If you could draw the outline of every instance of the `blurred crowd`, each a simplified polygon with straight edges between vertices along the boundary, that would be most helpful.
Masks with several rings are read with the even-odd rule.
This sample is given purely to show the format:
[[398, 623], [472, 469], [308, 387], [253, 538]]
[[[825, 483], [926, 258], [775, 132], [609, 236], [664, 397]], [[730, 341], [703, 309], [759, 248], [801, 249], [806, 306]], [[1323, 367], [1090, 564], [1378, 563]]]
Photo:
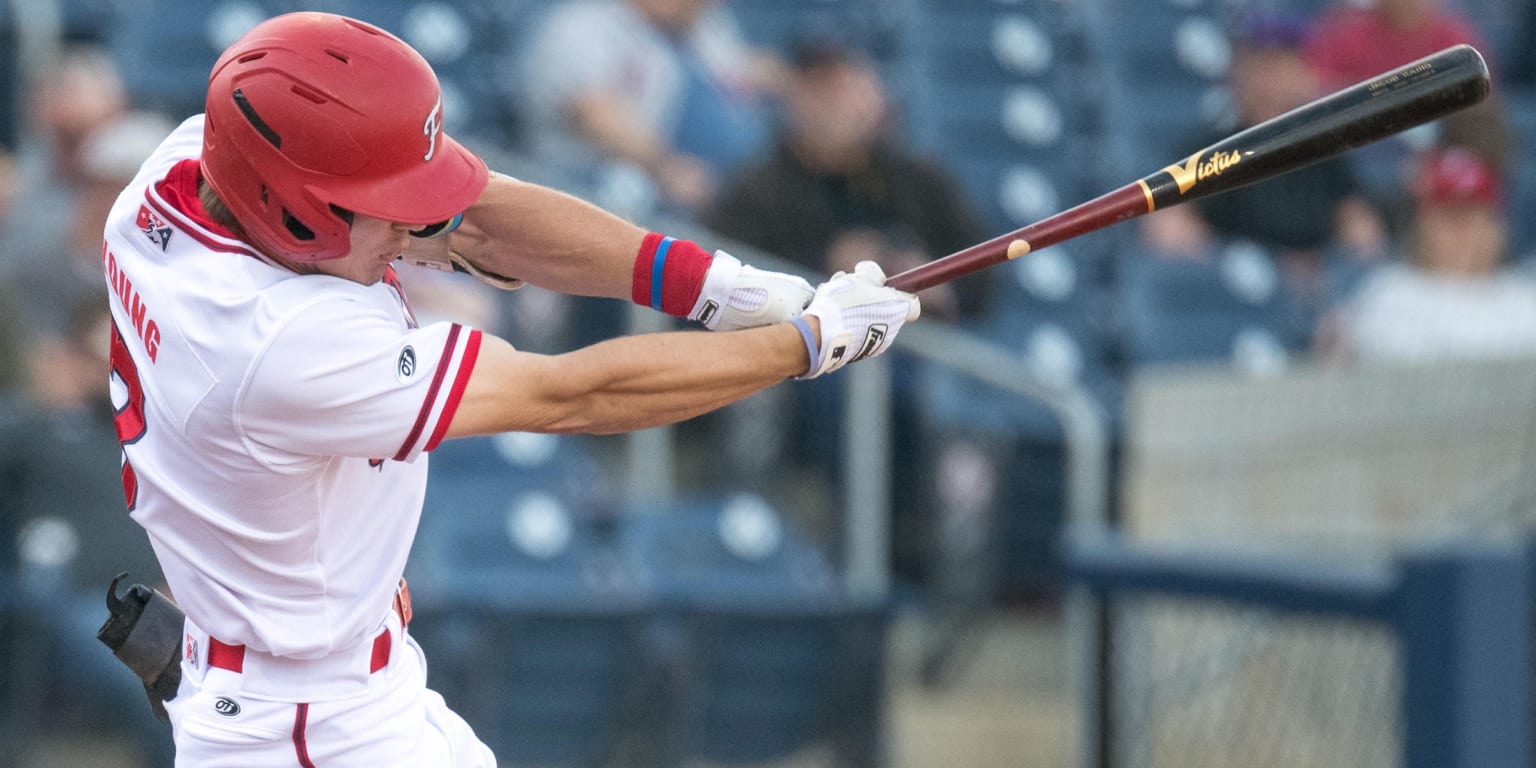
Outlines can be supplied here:
[[[495, 70], [514, 116], [492, 150], [629, 216], [688, 222], [821, 275], [873, 258], [892, 274], [1000, 233], [978, 203], [991, 190], [967, 188], [952, 171], [956, 158], [934, 155], [911, 142], [897, 95], [865, 29], [834, 17], [806, 17], [776, 50], [753, 45], [728, 0], [554, 0], [524, 28]], [[107, 371], [108, 321], [100, 266], [102, 223], [118, 192], [181, 115], [136, 98], [102, 29], [66, 25], [57, 54], [23, 84], [15, 60], [0, 68], [15, 118], [0, 136], [0, 346], [0, 485], [0, 585], [56, 606], [43, 653], [70, 657], [45, 667], [67, 672], [48, 682], [59, 721], [121, 722], [128, 735], [154, 727], [131, 679], [114, 696], [77, 696], [82, 679], [125, 680], [112, 659], [92, 647], [101, 591], [119, 570], [154, 584], [159, 574], [147, 540], [124, 512]], [[1335, 365], [1394, 364], [1536, 354], [1536, 270], [1510, 224], [1533, 213], [1510, 209], [1513, 168], [1526, 152], [1505, 114], [1506, 93], [1536, 91], [1536, 44], [1490, 58], [1496, 88], [1486, 104], [1405, 136], [1260, 184], [1131, 223], [1091, 280], [1125, 278], [1148, 263], [1226, 268], [1235, 241], [1256, 246], [1299, 331], [1281, 342], [1291, 357]], [[1477, 25], [1446, 0], [1375, 0], [1374, 5], [1343, 1], [1317, 14], [1245, 14], [1231, 23], [1230, 111], [1203, 136], [1189, 136], [1188, 152], [1357, 81], [1462, 41], [1490, 51]], [[776, 389], [680, 429], [680, 475], [688, 491], [756, 490], [837, 552], [842, 379]], [[895, 354], [890, 427], [896, 575], [919, 593], [934, 577], [936, 532], [956, 510], [1015, 502], [1003, 464], [1060, 437], [1000, 447], [959, 439], [933, 406], [923, 361]], [[533, 288], [501, 295], [472, 281], [400, 268], [422, 322], [449, 315], [492, 329], [527, 348], [550, 352], [623, 331], [624, 307], [573, 311], [571, 301]], [[1009, 310], [1013, 278], [999, 268], [924, 292], [924, 316], [963, 330], [992, 324]], [[1115, 346], [1105, 355], [1112, 377], [1125, 377], [1146, 358]], [[978, 419], [1017, 405], [997, 399], [962, 403]], [[1098, 304], [1111, 337], [1134, 313]], [[1536, 11], [1515, 39], [1536, 40]], [[1050, 592], [1050, 580], [1018, 586]]]

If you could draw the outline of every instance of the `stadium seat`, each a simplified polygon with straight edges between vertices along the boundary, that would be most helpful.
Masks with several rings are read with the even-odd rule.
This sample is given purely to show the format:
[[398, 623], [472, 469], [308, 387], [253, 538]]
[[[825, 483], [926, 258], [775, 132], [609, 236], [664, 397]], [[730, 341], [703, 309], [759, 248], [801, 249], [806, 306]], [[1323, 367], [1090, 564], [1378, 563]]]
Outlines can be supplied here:
[[501, 489], [542, 490], [560, 498], [582, 517], [602, 517], [612, 513], [614, 491], [601, 458], [594, 450], [591, 437], [510, 432], [501, 434], [444, 441], [430, 456], [432, 466], [429, 502], [433, 491], [457, 483], [460, 478], [469, 478], [469, 482], [488, 482]]
[[19, 108], [21, 96], [21, 72], [18, 59], [18, 33], [10, 14], [10, 5], [0, 6], [0, 150], [10, 153], [15, 151], [22, 131], [21, 116], [25, 112]]
[[1484, 51], [1495, 63], [1495, 67], [1501, 67], [1514, 60], [1518, 51], [1533, 44], [1533, 40], [1521, 38], [1532, 28], [1526, 24], [1525, 14], [1533, 12], [1531, 3], [1527, 0], [1445, 0], [1444, 5], [1461, 16], [1474, 26], [1485, 42], [1488, 50]]
[[1098, 72], [1083, 30], [1084, 21], [1071, 4], [1031, 1], [1008, 5], [972, 0], [957, 3], [922, 0], [916, 2], [905, 26], [912, 69], [923, 74], [915, 80], [909, 116], [915, 143], [946, 161], [996, 231], [1016, 228], [1077, 203], [1101, 182], [1103, 153], [1099, 145], [1103, 124]]
[[838, 765], [873, 765], [880, 743], [884, 621], [882, 608], [847, 599], [827, 561], [802, 534], [756, 496], [738, 495], [627, 508], [619, 529], [620, 546], [627, 568], [658, 601], [661, 630], [673, 639], [679, 710], [670, 754], [678, 763], [701, 759], [735, 766], [791, 757], [814, 745], [830, 745]]
[[296, 9], [288, 0], [147, 0], [119, 10], [107, 39], [116, 56], [128, 90], [138, 106], [159, 110], [177, 119], [203, 111], [210, 72], [221, 51], [264, 18]]
[[[433, 473], [409, 572], [417, 615], [411, 629], [431, 659], [430, 686], [442, 693], [507, 765], [595, 765], [614, 758], [641, 734], [657, 728], [638, 714], [647, 710], [636, 702], [651, 695], [655, 677], [647, 642], [648, 600], [621, 571], [598, 518], [557, 491], [564, 485], [561, 447], [498, 449], [490, 437], [447, 442], [453, 471]], [[505, 456], [521, 456], [523, 467]]]
[[1510, 228], [1511, 253], [1514, 257], [1529, 259], [1536, 256], [1536, 217], [1529, 214], [1536, 209], [1536, 153], [1529, 150], [1536, 145], [1536, 91], [1527, 90], [1510, 94], [1507, 100], [1510, 123], [1516, 146], [1526, 149], [1511, 154], [1512, 164], [1508, 178], [1506, 206]]
[[1221, 5], [1213, 0], [1101, 0], [1088, 6], [1095, 11], [1097, 23], [1090, 25], [1105, 68], [1107, 119], [1114, 178], [1135, 178], [1150, 172], [1199, 147], [1201, 138], [1213, 130], [1227, 111], [1226, 79], [1232, 53]]
[[[892, 4], [879, 0], [726, 0], [725, 4], [749, 40], [758, 45], [777, 50], [784, 50], [801, 36], [823, 32], [835, 32], [857, 39], [879, 63], [891, 62], [899, 53], [895, 27], [896, 21]], [[832, 25], [840, 25], [841, 29], [828, 29]]]
[[1274, 372], [1285, 367], [1292, 355], [1305, 352], [1311, 343], [1312, 316], [1302, 303], [1284, 286], [1271, 254], [1249, 241], [1230, 241], [1212, 261], [1181, 261], [1143, 253], [1129, 253], [1121, 262], [1120, 288], [1128, 363], [1135, 366], [1204, 362], [1226, 362], [1252, 373]]

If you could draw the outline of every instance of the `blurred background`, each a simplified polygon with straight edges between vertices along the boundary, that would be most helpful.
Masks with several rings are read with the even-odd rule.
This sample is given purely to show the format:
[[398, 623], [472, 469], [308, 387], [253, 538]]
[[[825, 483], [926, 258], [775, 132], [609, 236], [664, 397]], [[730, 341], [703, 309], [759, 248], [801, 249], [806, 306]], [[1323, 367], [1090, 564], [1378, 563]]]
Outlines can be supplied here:
[[[411, 567], [418, 637], [432, 663], [429, 681], [510, 766], [1530, 766], [1531, 533], [1536, 504], [1536, 7], [1520, 0], [12, 0], [0, 2], [0, 348], [0, 734], [0, 766], [170, 766], [169, 728], [153, 720], [138, 682], [94, 639], [113, 574], [160, 579], [143, 533], [124, 515], [108, 393], [100, 230], [108, 204], [171, 125], [198, 111], [216, 53], [264, 17], [293, 10], [326, 10], [369, 20], [405, 38], [433, 64], [443, 84], [447, 129], [504, 172], [578, 194], [633, 220], [813, 280], [869, 257], [893, 273], [1042, 218], [1150, 173], [1236, 131], [1455, 43], [1472, 42], [1491, 63], [1494, 91], [1481, 106], [1278, 179], [1097, 232], [924, 293], [924, 321], [904, 331], [896, 352], [821, 381], [783, 386], [679, 427], [605, 439], [511, 434], [446, 444], [432, 456], [433, 476]], [[400, 268], [419, 318], [465, 320], [531, 350], [554, 353], [616, 334], [673, 327], [672, 320], [620, 302], [492, 291], [469, 279]]]

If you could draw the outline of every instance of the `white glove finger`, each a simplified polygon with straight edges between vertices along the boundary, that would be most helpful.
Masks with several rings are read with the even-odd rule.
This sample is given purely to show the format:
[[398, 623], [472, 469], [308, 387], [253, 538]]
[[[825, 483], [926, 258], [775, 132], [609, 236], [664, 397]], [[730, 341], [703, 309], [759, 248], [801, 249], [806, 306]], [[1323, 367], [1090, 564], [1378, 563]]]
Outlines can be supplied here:
[[872, 285], [879, 286], [883, 286], [885, 282], [886, 276], [878, 263], [868, 260], [859, 262], [855, 266], [854, 275]]

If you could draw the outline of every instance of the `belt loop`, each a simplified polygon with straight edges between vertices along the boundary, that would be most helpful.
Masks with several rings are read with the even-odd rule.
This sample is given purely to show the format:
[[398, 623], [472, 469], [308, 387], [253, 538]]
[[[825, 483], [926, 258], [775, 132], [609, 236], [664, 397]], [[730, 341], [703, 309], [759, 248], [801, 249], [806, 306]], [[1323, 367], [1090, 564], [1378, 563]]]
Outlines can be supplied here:
[[243, 672], [243, 664], [246, 648], [242, 645], [233, 645], [224, 643], [210, 636], [208, 640], [207, 665], [211, 668], [217, 668], [239, 673]]
[[400, 619], [403, 631], [411, 621], [412, 613], [411, 595], [406, 579], [401, 576], [394, 599], [394, 609]]
[[392, 643], [390, 631], [387, 628], [377, 636], [373, 642], [369, 673], [373, 674], [386, 667], [389, 662]]

